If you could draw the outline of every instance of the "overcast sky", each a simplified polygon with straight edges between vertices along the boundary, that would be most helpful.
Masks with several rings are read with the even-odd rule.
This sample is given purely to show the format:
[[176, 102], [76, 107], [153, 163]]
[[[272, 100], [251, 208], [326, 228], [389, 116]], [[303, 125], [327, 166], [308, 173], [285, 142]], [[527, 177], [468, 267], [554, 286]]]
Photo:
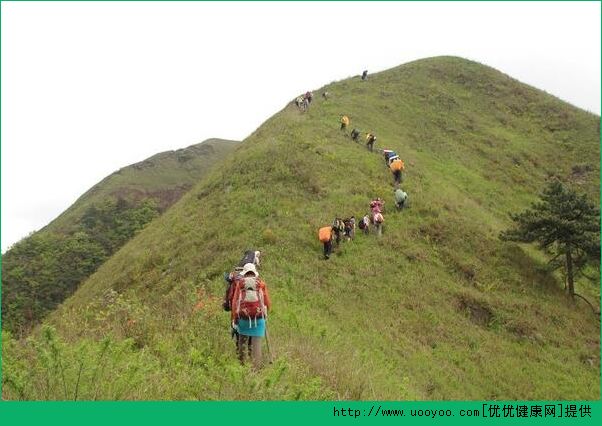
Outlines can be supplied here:
[[52, 220], [95, 183], [119, 168], [162, 151], [184, 147], [212, 137], [242, 140], [299, 93], [360, 73], [364, 68], [374, 73], [415, 59], [439, 55], [457, 55], [490, 65], [522, 81], [542, 89], [584, 109], [600, 114], [601, 12], [599, 2], [505, 3], [358, 3], [197, 3], [87, 2], [83, 3], [1, 2], [1, 250]]

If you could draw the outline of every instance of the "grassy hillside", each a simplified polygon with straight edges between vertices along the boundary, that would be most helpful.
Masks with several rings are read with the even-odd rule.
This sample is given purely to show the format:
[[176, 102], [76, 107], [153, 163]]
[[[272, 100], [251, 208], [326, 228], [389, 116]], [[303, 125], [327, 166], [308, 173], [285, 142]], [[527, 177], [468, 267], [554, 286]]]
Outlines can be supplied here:
[[109, 176], [89, 190], [48, 226], [17, 243], [3, 255], [2, 270], [2, 311], [3, 327], [18, 333], [26, 333], [29, 329], [73, 292], [81, 282], [147, 223], [174, 203], [210, 169], [211, 165], [232, 151], [238, 142], [212, 139], [183, 149], [160, 153], [146, 160], [123, 168]]
[[[22, 343], [3, 333], [4, 398], [24, 398], [163, 399], [599, 399], [599, 324], [585, 305], [569, 303], [563, 296], [561, 278], [545, 271], [545, 259], [531, 247], [499, 242], [498, 232], [510, 225], [509, 212], [521, 210], [534, 200], [548, 177], [557, 176], [599, 201], [599, 117], [580, 110], [483, 65], [453, 57], [438, 57], [410, 63], [369, 77], [365, 83], [356, 78], [326, 85], [331, 97], [327, 102], [318, 97], [304, 115], [290, 104], [248, 137], [228, 162], [215, 169], [176, 204], [121, 249], [54, 313], [36, 338]], [[229, 316], [221, 311], [222, 276], [249, 246], [265, 251], [262, 274], [270, 288], [273, 305], [269, 328], [275, 362], [257, 373], [237, 363], [229, 333]], [[360, 235], [342, 246], [329, 261], [323, 261], [316, 231], [337, 215], [364, 214], [372, 197], [381, 196], [392, 205], [392, 179], [381, 158], [342, 135], [338, 128], [340, 114], [350, 115], [352, 127], [377, 133], [377, 147], [395, 149], [406, 162], [405, 188], [413, 206], [400, 214], [387, 209], [383, 238]], [[577, 291], [599, 297], [598, 286], [579, 281]]]
[[159, 153], [140, 162], [122, 168], [108, 176], [85, 193], [71, 206], [43, 230], [60, 231], [69, 230], [81, 217], [90, 205], [97, 204], [107, 199], [122, 199], [137, 203], [147, 200], [152, 200], [161, 212], [166, 210], [203, 177], [214, 163], [227, 155], [236, 147], [239, 142], [220, 139], [209, 139], [200, 143], [181, 149]]

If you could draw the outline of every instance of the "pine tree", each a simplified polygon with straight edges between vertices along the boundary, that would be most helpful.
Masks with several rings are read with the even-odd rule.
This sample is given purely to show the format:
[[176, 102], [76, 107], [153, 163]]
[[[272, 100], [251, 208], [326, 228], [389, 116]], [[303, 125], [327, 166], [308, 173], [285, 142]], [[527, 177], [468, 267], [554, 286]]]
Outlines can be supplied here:
[[505, 241], [511, 241], [527, 243], [538, 242], [539, 248], [554, 255], [551, 264], [556, 267], [564, 267], [566, 272], [568, 293], [573, 299], [575, 295], [574, 279], [588, 264], [599, 268], [600, 254], [600, 210], [588, 201], [586, 195], [580, 195], [568, 188], [558, 181], [553, 181], [546, 187], [541, 195], [541, 199], [524, 212], [510, 215], [515, 224], [513, 228], [502, 232], [499, 237]]

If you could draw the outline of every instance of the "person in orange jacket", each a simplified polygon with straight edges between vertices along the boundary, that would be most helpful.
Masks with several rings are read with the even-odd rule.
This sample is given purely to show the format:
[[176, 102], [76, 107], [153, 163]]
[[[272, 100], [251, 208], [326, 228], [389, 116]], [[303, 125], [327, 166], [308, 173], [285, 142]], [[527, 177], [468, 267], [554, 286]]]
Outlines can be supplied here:
[[333, 232], [333, 226], [326, 226], [328, 227], [323, 227], [319, 229], [319, 239], [323, 244], [324, 258], [328, 260], [332, 252]]
[[397, 186], [401, 183], [402, 179], [402, 173], [405, 167], [403, 161], [399, 158], [394, 159], [389, 166], [392, 173], [393, 173], [395, 186], [396, 185]]

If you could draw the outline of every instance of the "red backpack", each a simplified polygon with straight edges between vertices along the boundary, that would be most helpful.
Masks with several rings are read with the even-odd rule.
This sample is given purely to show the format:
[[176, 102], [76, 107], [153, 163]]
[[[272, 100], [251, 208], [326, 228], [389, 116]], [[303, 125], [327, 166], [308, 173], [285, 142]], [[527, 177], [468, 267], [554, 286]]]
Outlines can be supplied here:
[[233, 306], [236, 310], [237, 317], [245, 319], [255, 319], [264, 317], [263, 282], [257, 278], [241, 278], [238, 282], [238, 296], [236, 301], [234, 301]]

